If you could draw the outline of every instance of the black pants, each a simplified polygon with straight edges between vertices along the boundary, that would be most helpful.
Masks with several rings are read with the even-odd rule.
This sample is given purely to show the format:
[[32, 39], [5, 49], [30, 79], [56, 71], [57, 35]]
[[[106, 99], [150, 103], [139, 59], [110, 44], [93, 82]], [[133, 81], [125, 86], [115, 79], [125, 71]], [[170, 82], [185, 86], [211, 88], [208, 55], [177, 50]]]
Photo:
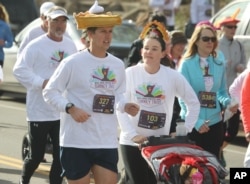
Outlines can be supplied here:
[[238, 109], [237, 113], [234, 114], [228, 121], [224, 123], [224, 133], [225, 131], [224, 136], [225, 134], [224, 138], [224, 141], [229, 142], [231, 142], [237, 135], [239, 129], [240, 119], [240, 112]]
[[223, 138], [224, 137], [223, 130], [223, 123], [222, 121], [210, 126], [210, 130], [206, 133], [203, 133], [201, 134], [194, 128], [190, 134], [188, 135], [191, 140], [195, 141], [196, 145], [197, 145], [203, 148], [203, 149], [212, 153], [218, 158], [219, 158], [220, 147], [222, 146]]
[[142, 158], [141, 152], [138, 147], [131, 146], [125, 145], [120, 145], [122, 155], [123, 163], [124, 161], [125, 176], [124, 180], [126, 184], [155, 184], [157, 183], [156, 178], [153, 172], [143, 157]]
[[25, 158], [21, 175], [24, 184], [28, 184], [33, 174], [37, 168], [44, 157], [46, 142], [47, 144], [47, 136], [48, 134], [51, 138], [53, 146], [53, 159], [50, 171], [49, 180], [50, 180], [50, 184], [61, 184], [63, 178], [59, 175], [61, 175], [62, 170], [60, 162], [59, 147], [59, 136], [60, 122], [58, 119], [57, 121], [35, 122], [28, 122], [29, 133], [30, 139], [31, 148], [30, 149], [29, 155]]
[[0, 65], [3, 69], [3, 60], [0, 60]]

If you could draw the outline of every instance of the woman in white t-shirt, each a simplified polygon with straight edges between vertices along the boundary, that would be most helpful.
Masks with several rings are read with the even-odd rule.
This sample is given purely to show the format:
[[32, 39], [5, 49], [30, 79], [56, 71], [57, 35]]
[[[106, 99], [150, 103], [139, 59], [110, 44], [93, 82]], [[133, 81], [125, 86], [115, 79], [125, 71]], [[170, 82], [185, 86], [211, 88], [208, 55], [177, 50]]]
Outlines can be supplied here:
[[[150, 33], [144, 38], [142, 52], [142, 62], [130, 67], [126, 69], [126, 86], [127, 86], [125, 95], [128, 100], [137, 104], [140, 106], [140, 111], [137, 115], [133, 117], [121, 112], [117, 112], [119, 122], [121, 129], [120, 140], [119, 138], [121, 149], [123, 162], [125, 166], [125, 183], [131, 183], [156, 184], [157, 182], [152, 170], [149, 169], [148, 164], [143, 158], [137, 145], [144, 142], [150, 136], [170, 135], [170, 129], [173, 111], [175, 96], [182, 98], [187, 106], [188, 111], [186, 115], [185, 122], [186, 132], [191, 132], [197, 119], [199, 113], [200, 107], [199, 101], [190, 85], [182, 75], [175, 70], [160, 64], [161, 60], [165, 55], [166, 44], [165, 40], [154, 31]], [[160, 32], [164, 35], [165, 30]]]

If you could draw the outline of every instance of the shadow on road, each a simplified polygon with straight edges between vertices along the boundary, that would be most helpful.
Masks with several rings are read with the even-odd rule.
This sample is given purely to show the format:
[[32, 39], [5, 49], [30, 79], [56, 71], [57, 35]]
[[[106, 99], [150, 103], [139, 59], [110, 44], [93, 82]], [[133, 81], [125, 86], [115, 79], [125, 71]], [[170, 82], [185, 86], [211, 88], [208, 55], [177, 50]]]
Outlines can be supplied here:
[[4, 93], [0, 95], [0, 100], [5, 101], [14, 101], [18, 103], [24, 103], [25, 105], [26, 99], [26, 95], [24, 94], [16, 93], [12, 93], [4, 92]]
[[[19, 178], [19, 177], [21, 174], [21, 169], [14, 169], [4, 168], [0, 168], [0, 173], [2, 174], [9, 175], [10, 178], [14, 178]], [[49, 177], [47, 176], [46, 175], [35, 172], [33, 176], [31, 177], [34, 178], [38, 178], [45, 179]], [[17, 180], [16, 182], [13, 182], [5, 180], [0, 179], [0, 183], [3, 184], [17, 184], [18, 180], [18, 179]]]

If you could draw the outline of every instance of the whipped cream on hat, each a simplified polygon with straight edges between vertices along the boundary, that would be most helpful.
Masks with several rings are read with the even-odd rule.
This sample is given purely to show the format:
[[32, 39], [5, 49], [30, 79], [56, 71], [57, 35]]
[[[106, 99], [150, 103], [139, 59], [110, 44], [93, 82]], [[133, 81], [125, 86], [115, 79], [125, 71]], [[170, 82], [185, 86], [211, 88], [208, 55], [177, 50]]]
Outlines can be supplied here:
[[96, 0], [95, 1], [95, 2], [91, 7], [89, 10], [89, 13], [93, 13], [94, 14], [99, 13], [103, 13], [104, 12], [104, 8], [103, 7], [98, 5], [98, 1]]

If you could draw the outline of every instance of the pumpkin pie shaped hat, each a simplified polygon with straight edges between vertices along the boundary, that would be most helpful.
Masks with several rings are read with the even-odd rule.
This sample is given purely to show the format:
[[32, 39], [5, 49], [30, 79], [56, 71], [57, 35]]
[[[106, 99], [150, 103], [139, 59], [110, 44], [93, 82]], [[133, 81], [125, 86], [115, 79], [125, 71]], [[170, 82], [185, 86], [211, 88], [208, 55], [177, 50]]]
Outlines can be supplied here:
[[89, 10], [85, 12], [81, 12], [77, 14], [75, 12], [73, 15], [76, 21], [77, 25], [77, 29], [85, 29], [89, 27], [111, 27], [116, 25], [120, 25], [122, 21], [120, 16], [118, 15], [114, 15], [110, 12], [104, 13], [104, 9], [103, 7], [98, 5], [98, 1], [96, 0], [95, 1], [95, 2]]
[[237, 9], [234, 14], [228, 17], [226, 17], [223, 19], [218, 23], [218, 27], [220, 28], [226, 24], [233, 23], [237, 23], [241, 21], [237, 19], [236, 18], [240, 11], [240, 9]]

